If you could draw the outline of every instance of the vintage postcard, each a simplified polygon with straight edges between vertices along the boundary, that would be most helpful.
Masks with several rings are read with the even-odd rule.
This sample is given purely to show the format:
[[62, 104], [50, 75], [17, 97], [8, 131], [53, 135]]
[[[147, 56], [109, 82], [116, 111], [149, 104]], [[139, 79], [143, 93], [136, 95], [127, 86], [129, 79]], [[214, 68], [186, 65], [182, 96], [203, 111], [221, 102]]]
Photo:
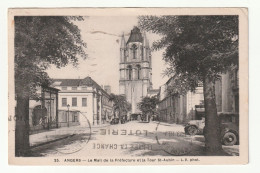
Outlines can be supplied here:
[[208, 164], [248, 164], [248, 12], [246, 8], [61, 8], [43, 9], [39, 8], [23, 9], [14, 9], [8, 10], [9, 44], [9, 112], [8, 116], [9, 134], [9, 165], [177, 165]]

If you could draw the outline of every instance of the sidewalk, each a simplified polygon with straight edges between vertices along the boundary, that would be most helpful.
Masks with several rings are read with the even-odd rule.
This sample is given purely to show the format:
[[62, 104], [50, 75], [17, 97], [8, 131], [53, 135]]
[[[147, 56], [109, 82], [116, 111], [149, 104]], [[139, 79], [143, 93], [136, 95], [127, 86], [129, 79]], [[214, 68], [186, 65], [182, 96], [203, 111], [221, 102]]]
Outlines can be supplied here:
[[48, 131], [46, 131], [39, 133], [30, 135], [30, 145], [32, 148], [43, 145], [60, 140], [68, 138], [77, 134], [82, 133], [90, 132], [90, 129], [82, 126], [73, 126], [69, 127], [64, 127], [56, 129], [52, 129]]
[[61, 140], [71, 137], [77, 134], [86, 133], [90, 133], [90, 130], [94, 128], [100, 128], [110, 126], [110, 124], [101, 124], [99, 125], [95, 125], [90, 128], [87, 126], [80, 126], [63, 127], [55, 129], [52, 129], [48, 131], [45, 131], [38, 133], [30, 135], [30, 145], [32, 148], [40, 146]]

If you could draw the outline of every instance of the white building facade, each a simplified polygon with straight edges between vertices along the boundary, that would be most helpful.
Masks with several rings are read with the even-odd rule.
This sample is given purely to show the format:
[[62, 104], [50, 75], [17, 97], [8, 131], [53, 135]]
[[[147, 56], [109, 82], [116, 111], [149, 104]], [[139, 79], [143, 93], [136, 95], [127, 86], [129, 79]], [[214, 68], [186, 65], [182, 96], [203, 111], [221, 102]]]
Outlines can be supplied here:
[[106, 123], [110, 119], [112, 115], [112, 111], [113, 103], [109, 101], [109, 94], [105, 91], [90, 77], [87, 77], [83, 79], [54, 79], [53, 87], [59, 89], [59, 102], [58, 109], [63, 110], [80, 111], [79, 118], [80, 125], [84, 125], [89, 122], [92, 125], [97, 125]]

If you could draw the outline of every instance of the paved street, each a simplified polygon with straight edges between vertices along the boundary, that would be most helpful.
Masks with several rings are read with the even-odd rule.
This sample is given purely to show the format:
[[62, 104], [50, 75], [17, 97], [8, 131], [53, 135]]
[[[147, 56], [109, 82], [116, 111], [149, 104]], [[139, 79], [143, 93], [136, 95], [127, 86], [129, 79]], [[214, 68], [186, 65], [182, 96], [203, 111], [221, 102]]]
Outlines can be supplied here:
[[[207, 155], [203, 150], [204, 142], [204, 136], [198, 135], [192, 137], [184, 134], [184, 128], [182, 125], [152, 122], [148, 123], [144, 123], [136, 121], [132, 121], [125, 124], [110, 125], [101, 127], [94, 127], [90, 128], [86, 126], [80, 127], [73, 127], [72, 133], [68, 137], [49, 144], [33, 148], [32, 151], [32, 155], [37, 156], [64, 156], [66, 155], [79, 157], [90, 156], [109, 156], [113, 153], [113, 156], [153, 156], [158, 155], [162, 156], [201, 155]], [[238, 155], [238, 145], [230, 147], [225, 146], [223, 147], [228, 155]]]

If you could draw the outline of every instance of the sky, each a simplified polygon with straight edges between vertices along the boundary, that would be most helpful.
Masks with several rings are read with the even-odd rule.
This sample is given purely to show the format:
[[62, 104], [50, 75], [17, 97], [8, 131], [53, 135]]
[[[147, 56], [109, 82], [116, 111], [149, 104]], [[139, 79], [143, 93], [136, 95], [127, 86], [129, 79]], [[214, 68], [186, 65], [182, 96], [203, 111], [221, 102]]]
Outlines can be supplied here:
[[[120, 49], [121, 36], [124, 32], [126, 42], [128, 38], [130, 33], [134, 26], [137, 26], [138, 18], [134, 16], [125, 17], [125, 16], [91, 16], [87, 17], [86, 16], [84, 21], [78, 21], [74, 23], [78, 26], [81, 31], [82, 39], [87, 43], [87, 47], [86, 51], [89, 57], [85, 60], [79, 58], [79, 65], [75, 68], [70, 64], [67, 66], [59, 69], [53, 66], [47, 70], [47, 72], [51, 78], [64, 78], [73, 79], [84, 78], [90, 76], [94, 80], [100, 85], [110, 85], [112, 93], [119, 94], [119, 71]], [[154, 89], [158, 89], [162, 85], [168, 80], [168, 77], [163, 77], [162, 73], [165, 68], [165, 64], [162, 58], [163, 50], [159, 51], [152, 51], [152, 73], [153, 75], [152, 80]], [[160, 36], [152, 33], [146, 33], [149, 42], [152, 46], [152, 42], [160, 38]]]

